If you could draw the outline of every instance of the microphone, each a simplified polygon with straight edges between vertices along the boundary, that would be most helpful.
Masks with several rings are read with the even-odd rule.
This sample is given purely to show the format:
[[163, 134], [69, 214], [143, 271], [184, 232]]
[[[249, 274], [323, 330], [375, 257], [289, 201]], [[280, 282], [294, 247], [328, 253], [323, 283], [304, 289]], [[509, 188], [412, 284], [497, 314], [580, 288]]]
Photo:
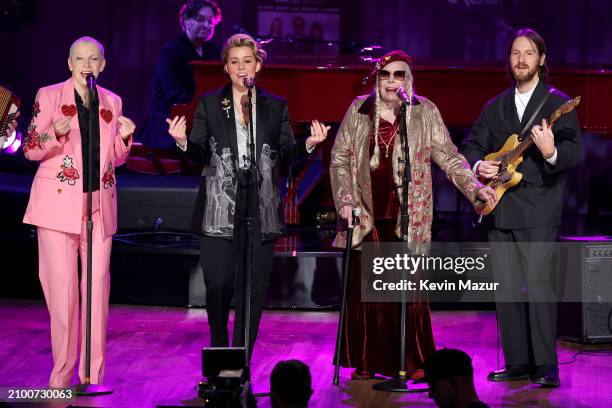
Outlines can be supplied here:
[[95, 91], [96, 84], [96, 80], [95, 76], [91, 73], [88, 73], [86, 79], [87, 86], [90, 91]]
[[402, 103], [409, 105], [411, 104], [410, 98], [408, 93], [404, 88], [400, 86], [396, 91], [397, 96], [401, 99]]
[[255, 87], [255, 83], [254, 79], [247, 76], [246, 76], [244, 77], [243, 78], [243, 85], [247, 88], [253, 88]]

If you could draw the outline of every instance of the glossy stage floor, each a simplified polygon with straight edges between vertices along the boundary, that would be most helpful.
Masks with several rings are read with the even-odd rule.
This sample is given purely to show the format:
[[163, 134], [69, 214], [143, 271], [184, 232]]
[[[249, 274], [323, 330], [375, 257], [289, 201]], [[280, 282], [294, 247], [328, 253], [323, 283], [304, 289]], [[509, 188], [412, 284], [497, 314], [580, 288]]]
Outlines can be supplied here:
[[[122, 407], [153, 407], [157, 405], [192, 406], [203, 405], [196, 397], [196, 385], [201, 378], [200, 350], [208, 341], [207, 315], [204, 309], [112, 305], [109, 322], [106, 384], [115, 390], [110, 396], [80, 397], [71, 406]], [[612, 407], [612, 358], [605, 351], [610, 345], [587, 346], [559, 341], [558, 346], [560, 362], [572, 362], [560, 366], [562, 387], [558, 389], [535, 388], [529, 381], [509, 383], [488, 383], [485, 375], [496, 367], [498, 358], [495, 314], [491, 311], [434, 311], [432, 315], [437, 347], [451, 347], [466, 350], [473, 358], [476, 386], [481, 399], [494, 407], [536, 406], [551, 407]], [[370, 386], [378, 380], [350, 381], [350, 369], [341, 369], [340, 386], [332, 386], [333, 367], [332, 362], [338, 312], [265, 311], [252, 363], [254, 392], [267, 393], [269, 388], [269, 375], [276, 362], [285, 359], [301, 359], [309, 365], [312, 373], [314, 393], [310, 407], [433, 407], [433, 402], [425, 393], [395, 394], [373, 391]], [[46, 385], [51, 366], [50, 336], [47, 309], [40, 301], [0, 299], [0, 387], [42, 387]], [[259, 397], [257, 406], [270, 407], [269, 397]], [[35, 406], [65, 407], [65, 403]]]

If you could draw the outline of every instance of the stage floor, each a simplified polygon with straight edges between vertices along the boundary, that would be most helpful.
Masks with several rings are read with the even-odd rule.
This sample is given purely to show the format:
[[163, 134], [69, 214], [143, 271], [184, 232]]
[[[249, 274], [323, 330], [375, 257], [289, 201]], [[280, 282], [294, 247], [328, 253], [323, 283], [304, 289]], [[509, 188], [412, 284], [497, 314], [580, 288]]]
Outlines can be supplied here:
[[[111, 305], [107, 351], [106, 384], [114, 389], [113, 395], [94, 397], [79, 397], [73, 405], [103, 407], [153, 407], [157, 405], [198, 405], [196, 389], [201, 373], [200, 350], [209, 341], [205, 310], [162, 307]], [[476, 387], [481, 399], [494, 407], [536, 406], [551, 407], [612, 407], [612, 360], [610, 355], [579, 354], [573, 363], [560, 366], [561, 389], [538, 389], [528, 381], [509, 383], [491, 383], [486, 381], [486, 373], [497, 368], [497, 337], [494, 311], [432, 312], [437, 347], [460, 348], [473, 357]], [[371, 385], [377, 381], [350, 381], [350, 370], [342, 368], [340, 387], [332, 386], [333, 367], [332, 363], [338, 312], [265, 311], [252, 362], [254, 393], [266, 393], [269, 388], [269, 374], [277, 361], [285, 359], [299, 359], [310, 365], [314, 392], [310, 407], [435, 407], [427, 393], [407, 394], [390, 394], [371, 390]], [[0, 387], [43, 387], [47, 385], [51, 364], [51, 356], [48, 314], [43, 302], [0, 299]], [[610, 349], [610, 345], [588, 346], [559, 341], [558, 346], [560, 362], [569, 362], [578, 351]], [[270, 407], [269, 397], [262, 397], [257, 399], [260, 407]], [[68, 404], [39, 404], [35, 406], [63, 407]]]

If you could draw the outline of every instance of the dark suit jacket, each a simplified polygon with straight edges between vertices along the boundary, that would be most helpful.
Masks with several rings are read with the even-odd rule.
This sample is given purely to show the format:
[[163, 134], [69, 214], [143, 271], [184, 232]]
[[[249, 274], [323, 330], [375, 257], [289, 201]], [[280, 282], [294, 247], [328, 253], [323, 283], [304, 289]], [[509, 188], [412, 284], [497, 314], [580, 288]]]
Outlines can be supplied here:
[[[557, 152], [556, 166], [548, 164], [534, 144], [524, 152], [524, 160], [518, 169], [523, 175], [522, 181], [514, 188], [503, 196], [495, 210], [491, 213], [490, 220], [495, 228], [506, 229], [518, 229], [534, 227], [557, 227], [560, 223], [563, 204], [563, 192], [565, 175], [579, 160], [581, 153], [581, 135], [576, 112], [572, 111], [558, 119], [552, 128]], [[461, 152], [472, 166], [479, 160], [483, 160], [485, 155], [499, 150], [511, 134], [518, 134], [529, 120], [549, 87], [544, 81], [540, 80], [526, 108], [520, 123], [514, 100], [514, 87], [509, 88], [487, 103], [473, 127], [469, 137], [462, 145]], [[555, 109], [568, 100], [568, 96], [557, 90], [553, 91], [532, 124], [532, 127], [541, 123], [543, 118], [548, 119]]]
[[[231, 84], [227, 86], [207, 94], [201, 98], [195, 113], [193, 128], [188, 139], [186, 155], [189, 159], [217, 169], [215, 175], [203, 177], [194, 211], [192, 223], [194, 231], [207, 235], [225, 238], [233, 238], [233, 209], [239, 211], [240, 205], [231, 205], [229, 218], [225, 216], [228, 210], [210, 202], [222, 194], [225, 203], [236, 199], [238, 186], [236, 178], [237, 170], [237, 134], [235, 122], [233, 98]], [[262, 237], [264, 240], [276, 238], [282, 231], [278, 192], [278, 178], [275, 169], [277, 160], [284, 164], [289, 164], [307, 155], [304, 143], [295, 143], [286, 101], [258, 88], [256, 92], [256, 152], [257, 162], [262, 177], [259, 194]], [[224, 220], [229, 219], [229, 226], [216, 225], [216, 220], [211, 221], [213, 211], [223, 213]], [[216, 191], [206, 191], [212, 189]]]
[[153, 89], [148, 117], [141, 134], [138, 138], [145, 145], [156, 148], [170, 148], [174, 146], [174, 142], [168, 134], [168, 126], [165, 120], [170, 116], [170, 105], [189, 102], [194, 98], [195, 90], [194, 67], [189, 63], [195, 61], [220, 60], [220, 48], [211, 42], [203, 43], [202, 58], [198, 55], [189, 39], [185, 33], [165, 45], [162, 49], [155, 65]]

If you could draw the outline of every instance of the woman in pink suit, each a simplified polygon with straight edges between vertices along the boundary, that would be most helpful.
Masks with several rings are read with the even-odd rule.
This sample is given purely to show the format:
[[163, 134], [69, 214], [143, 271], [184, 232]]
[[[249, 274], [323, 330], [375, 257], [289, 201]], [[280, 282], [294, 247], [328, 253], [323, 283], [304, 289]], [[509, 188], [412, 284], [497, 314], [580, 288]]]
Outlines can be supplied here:
[[[90, 101], [85, 79], [90, 72], [97, 78], [105, 66], [103, 45], [91, 37], [82, 37], [71, 45], [68, 66], [73, 76], [65, 82], [42, 88], [37, 92], [32, 119], [24, 145], [24, 154], [28, 159], [39, 161], [40, 165], [34, 179], [24, 222], [38, 226], [39, 276], [50, 315], [52, 347], [54, 364], [49, 383], [50, 387], [66, 387], [70, 385], [77, 357], [79, 320], [78, 261], [80, 255], [83, 276], [80, 287], [82, 300], [86, 296], [87, 212], [86, 192], [92, 191], [93, 231], [91, 357], [91, 377], [85, 379], [84, 366], [85, 301], [82, 305], [80, 377], [82, 383], [100, 384], [104, 378], [105, 345], [110, 281], [109, 271], [112, 237], [117, 227], [117, 212], [115, 167], [125, 162], [129, 153], [135, 126], [131, 120], [122, 116], [122, 103], [120, 97], [98, 85]], [[89, 109], [94, 112], [92, 129], [93, 163], [92, 186], [88, 185]]]

